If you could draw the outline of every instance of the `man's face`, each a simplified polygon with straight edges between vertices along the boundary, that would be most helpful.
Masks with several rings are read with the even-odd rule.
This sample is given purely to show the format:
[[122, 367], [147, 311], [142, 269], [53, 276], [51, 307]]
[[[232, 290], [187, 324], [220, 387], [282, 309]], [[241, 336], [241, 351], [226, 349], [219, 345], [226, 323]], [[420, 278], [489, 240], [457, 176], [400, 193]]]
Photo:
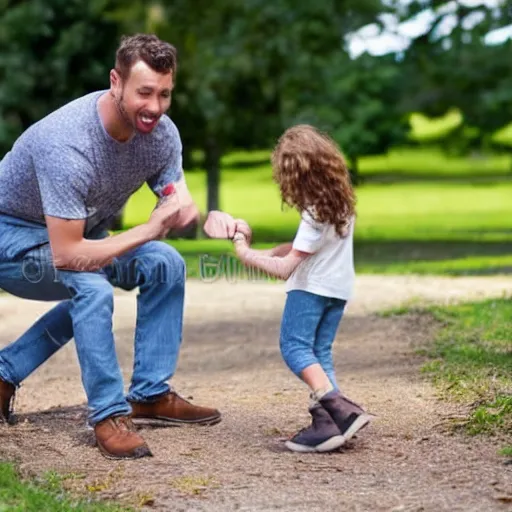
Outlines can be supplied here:
[[118, 110], [127, 125], [141, 133], [148, 134], [156, 127], [161, 116], [169, 109], [171, 102], [171, 93], [173, 86], [173, 78], [171, 72], [163, 74], [153, 70], [144, 61], [139, 60], [132, 67], [128, 77], [124, 80], [114, 71], [114, 78], [111, 85]]

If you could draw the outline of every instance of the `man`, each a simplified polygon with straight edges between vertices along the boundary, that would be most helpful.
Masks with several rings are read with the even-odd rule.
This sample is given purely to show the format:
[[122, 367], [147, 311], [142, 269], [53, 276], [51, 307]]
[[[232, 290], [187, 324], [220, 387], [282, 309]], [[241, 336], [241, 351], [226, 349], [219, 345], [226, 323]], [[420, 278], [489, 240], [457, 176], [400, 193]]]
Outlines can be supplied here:
[[[135, 458], [152, 455], [149, 448], [134, 428], [131, 420], [169, 424], [215, 424], [222, 418], [218, 410], [191, 404], [172, 391], [167, 383], [175, 371], [182, 335], [185, 270], [184, 261], [174, 248], [158, 240], [171, 229], [180, 229], [198, 220], [199, 212], [187, 189], [181, 165], [181, 142], [177, 128], [165, 113], [170, 106], [177, 61], [175, 47], [151, 35], [140, 34], [123, 38], [116, 54], [115, 68], [110, 73], [110, 89], [89, 94], [58, 109], [25, 131], [0, 163], [0, 288], [19, 297], [36, 300], [61, 301], [16, 341], [0, 351], [0, 420], [8, 422], [15, 390], [23, 380], [74, 336], [89, 408], [89, 422], [94, 428], [99, 449], [108, 458]], [[122, 377], [116, 356], [112, 330], [113, 286], [129, 290], [139, 287], [133, 375], [128, 395], [124, 395]], [[108, 236], [104, 228], [130, 196], [146, 181], [159, 199], [159, 204], [146, 223], [114, 236]], [[233, 226], [220, 217], [212, 219], [230, 236], [234, 235]]]

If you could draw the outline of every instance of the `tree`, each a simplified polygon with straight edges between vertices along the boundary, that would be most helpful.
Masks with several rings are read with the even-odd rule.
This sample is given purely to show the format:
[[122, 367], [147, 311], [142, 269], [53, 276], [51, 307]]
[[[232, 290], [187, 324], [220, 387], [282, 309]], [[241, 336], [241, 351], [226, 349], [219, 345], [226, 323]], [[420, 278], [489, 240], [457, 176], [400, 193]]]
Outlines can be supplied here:
[[104, 14], [109, 7], [109, 0], [91, 0], [87, 3], [80, 0], [4, 0], [5, 8], [0, 16], [0, 155], [9, 150], [14, 140], [21, 132], [53, 110], [73, 99], [91, 91], [108, 87], [108, 71], [113, 63], [113, 57], [118, 40], [118, 27], [116, 23], [105, 18]]
[[[234, 147], [269, 147], [284, 129], [300, 119], [311, 118], [324, 122], [326, 117], [321, 113], [330, 108], [327, 124], [331, 127], [343, 126], [357, 133], [346, 121], [352, 122], [355, 116], [348, 114], [354, 94], [341, 85], [347, 64], [352, 73], [358, 66], [349, 62], [343, 36], [374, 19], [384, 9], [378, 0], [308, 2], [248, 0], [241, 2], [233, 0], [220, 0], [214, 4], [203, 0], [194, 2], [194, 10], [186, 0], [173, 0], [153, 5], [145, 18], [140, 18], [140, 10], [127, 26], [132, 30], [147, 30], [149, 26], [163, 38], [173, 43], [179, 51], [179, 68], [171, 115], [179, 127], [186, 151], [196, 148], [203, 149], [208, 179], [208, 210], [217, 209], [219, 204], [220, 157]], [[362, 106], [360, 113], [372, 119]], [[358, 125], [369, 128], [367, 121]], [[367, 92], [373, 87], [368, 83]]]
[[[318, 126], [332, 135], [348, 158], [352, 173], [353, 182], [357, 183], [360, 179], [358, 171], [358, 161], [361, 156], [385, 153], [390, 147], [406, 142], [409, 129], [408, 113], [404, 111], [400, 102], [403, 92], [404, 83], [402, 66], [395, 60], [394, 56], [374, 57], [365, 53], [355, 60], [351, 60], [346, 54], [340, 53], [332, 65], [318, 70], [318, 82], [330, 84], [308, 101], [301, 102], [295, 113], [289, 112], [290, 124], [297, 122], [308, 122]], [[296, 90], [295, 95], [300, 97], [302, 91]]]
[[[423, 2], [412, 2], [403, 15], [406, 19], [429, 7], [433, 11], [433, 22], [425, 33], [414, 40], [405, 54], [404, 65], [408, 71], [408, 85], [404, 100], [404, 108], [414, 108], [432, 116], [442, 115], [452, 108], [456, 108], [463, 114], [463, 122], [444, 142], [447, 147], [465, 150], [471, 147], [482, 147], [492, 145], [491, 136], [497, 130], [512, 120], [512, 63], [509, 57], [512, 45], [510, 40], [494, 45], [488, 44], [486, 37], [493, 30], [512, 24], [512, 11], [509, 2], [504, 2], [494, 7], [437, 1]], [[451, 30], [443, 29], [443, 24], [452, 26]]]

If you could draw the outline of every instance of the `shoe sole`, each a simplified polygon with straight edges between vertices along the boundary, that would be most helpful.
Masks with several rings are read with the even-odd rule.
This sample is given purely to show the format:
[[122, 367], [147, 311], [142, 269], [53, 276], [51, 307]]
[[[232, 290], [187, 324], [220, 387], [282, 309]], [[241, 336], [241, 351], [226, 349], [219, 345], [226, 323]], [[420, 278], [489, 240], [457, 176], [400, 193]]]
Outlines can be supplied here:
[[97, 441], [97, 445], [102, 456], [110, 460], [133, 460], [145, 457], [153, 457], [153, 455], [149, 448], [141, 455], [138, 454], [130, 456], [116, 456], [105, 450], [101, 444]]
[[335, 450], [339, 448], [345, 443], [346, 439], [343, 435], [336, 435], [321, 443], [319, 445], [313, 446], [302, 445], [291, 441], [286, 441], [285, 446], [290, 450], [295, 452], [304, 453], [314, 453], [312, 452], [320, 453], [327, 452]]
[[222, 416], [215, 416], [211, 417], [198, 420], [183, 420], [173, 419], [162, 417], [153, 417], [149, 418], [141, 417], [132, 417], [132, 421], [135, 425], [156, 426], [175, 426], [192, 425], [209, 426], [214, 425], [218, 423], [222, 420]]
[[344, 434], [344, 437], [346, 441], [350, 440], [354, 435], [368, 425], [373, 418], [374, 420], [374, 416], [366, 413], [362, 413], [357, 418], [350, 426]]

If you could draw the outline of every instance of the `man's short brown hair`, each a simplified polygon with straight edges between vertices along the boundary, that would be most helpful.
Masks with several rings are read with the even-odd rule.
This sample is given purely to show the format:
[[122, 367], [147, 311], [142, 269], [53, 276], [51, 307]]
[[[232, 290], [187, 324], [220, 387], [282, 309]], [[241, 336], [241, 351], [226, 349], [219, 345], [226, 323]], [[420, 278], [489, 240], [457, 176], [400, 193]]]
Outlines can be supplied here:
[[131, 36], [123, 36], [116, 54], [116, 61], [115, 68], [123, 79], [128, 78], [131, 68], [137, 61], [142, 60], [155, 71], [162, 73], [167, 73], [171, 72], [174, 77], [177, 67], [177, 52], [175, 47], [152, 34], [136, 34]]

